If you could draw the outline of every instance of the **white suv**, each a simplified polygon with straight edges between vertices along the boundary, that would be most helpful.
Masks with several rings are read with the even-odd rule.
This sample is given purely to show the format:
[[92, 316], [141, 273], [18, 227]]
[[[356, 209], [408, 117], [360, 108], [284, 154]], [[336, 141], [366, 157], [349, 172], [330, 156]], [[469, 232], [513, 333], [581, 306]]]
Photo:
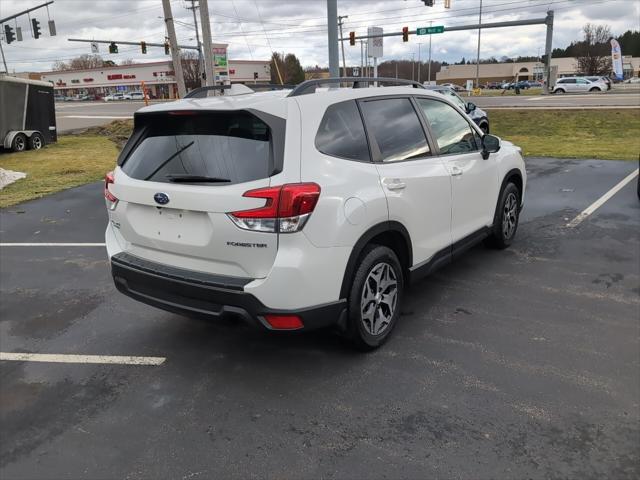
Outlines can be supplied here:
[[376, 348], [387, 339], [400, 315], [406, 285], [437, 269], [483, 238], [498, 248], [507, 247], [515, 236], [527, 178], [520, 148], [481, 131], [467, 115], [443, 95], [411, 86], [366, 87], [356, 81], [353, 88], [317, 88], [323, 81], [335, 86], [334, 79], [306, 82], [291, 90], [256, 93], [241, 85], [225, 88], [223, 97], [194, 98], [142, 108], [135, 115], [135, 130], [120, 155], [115, 171], [107, 175], [104, 191], [110, 220], [105, 236], [115, 285], [122, 292], [142, 302], [173, 312], [216, 317], [230, 312], [269, 330], [304, 330], [335, 325], [361, 348]]

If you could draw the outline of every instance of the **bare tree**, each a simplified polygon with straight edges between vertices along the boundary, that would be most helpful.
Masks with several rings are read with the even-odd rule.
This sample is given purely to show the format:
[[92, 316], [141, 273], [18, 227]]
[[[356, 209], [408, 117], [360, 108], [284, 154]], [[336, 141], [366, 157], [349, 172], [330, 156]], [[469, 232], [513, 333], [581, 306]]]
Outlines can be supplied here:
[[181, 52], [181, 60], [185, 85], [187, 90], [192, 90], [201, 86], [201, 78], [199, 64], [199, 55], [197, 51], [188, 50]]
[[105, 62], [100, 55], [84, 54], [65, 62], [60, 60], [54, 62], [53, 67], [52, 65], [53, 70], [77, 70], [95, 68], [99, 68], [105, 66]]
[[131, 58], [127, 58], [129, 59], [125, 59], [120, 62], [120, 65], [126, 66], [131, 65], [136, 65], [134, 64], [138, 63]]
[[578, 68], [579, 72], [586, 75], [608, 75], [611, 71], [611, 60], [609, 46], [609, 41], [611, 37], [610, 27], [606, 25], [595, 25], [588, 22], [583, 28], [583, 33], [584, 37], [583, 41], [576, 44]]

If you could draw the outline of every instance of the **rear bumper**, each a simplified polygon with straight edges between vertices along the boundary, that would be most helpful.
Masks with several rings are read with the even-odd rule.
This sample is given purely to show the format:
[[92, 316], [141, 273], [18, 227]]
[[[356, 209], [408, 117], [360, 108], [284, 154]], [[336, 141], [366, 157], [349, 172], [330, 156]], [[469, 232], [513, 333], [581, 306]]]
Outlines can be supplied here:
[[216, 318], [231, 314], [242, 318], [249, 323], [265, 329], [272, 329], [265, 319], [265, 315], [271, 314], [286, 315], [297, 315], [301, 319], [304, 326], [301, 330], [311, 330], [337, 324], [342, 315], [346, 315], [346, 300], [334, 302], [302, 309], [291, 310], [269, 309], [253, 295], [244, 291], [244, 287], [254, 279], [248, 279], [210, 275], [158, 264], [124, 253], [119, 253], [111, 257], [111, 270], [116, 288], [122, 293], [143, 303], [176, 313], [191, 316], [201, 316]]

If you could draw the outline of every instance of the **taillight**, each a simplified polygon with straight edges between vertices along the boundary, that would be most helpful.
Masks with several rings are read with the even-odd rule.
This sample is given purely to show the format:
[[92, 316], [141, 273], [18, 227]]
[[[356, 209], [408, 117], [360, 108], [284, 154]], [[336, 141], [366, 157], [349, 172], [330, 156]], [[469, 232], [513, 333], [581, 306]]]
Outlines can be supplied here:
[[228, 213], [229, 218], [240, 228], [254, 231], [269, 232], [292, 233], [301, 230], [316, 206], [320, 193], [320, 186], [314, 183], [299, 183], [297, 184], [286, 184], [281, 186], [269, 187], [247, 191], [243, 196], [253, 198], [266, 198], [265, 206], [253, 209]]
[[108, 205], [110, 209], [114, 209], [117, 204], [118, 200], [108, 189], [109, 185], [115, 183], [114, 178], [114, 172], [108, 172], [105, 176], [104, 192], [104, 196], [107, 201]]

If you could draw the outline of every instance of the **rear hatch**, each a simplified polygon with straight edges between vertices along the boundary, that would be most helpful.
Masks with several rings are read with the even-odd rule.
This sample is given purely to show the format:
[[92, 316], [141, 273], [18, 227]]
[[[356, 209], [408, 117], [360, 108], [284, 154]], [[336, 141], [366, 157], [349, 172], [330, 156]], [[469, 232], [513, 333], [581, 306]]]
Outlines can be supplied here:
[[274, 263], [279, 239], [276, 233], [256, 231], [239, 228], [227, 213], [264, 207], [265, 199], [242, 196], [248, 191], [270, 186], [270, 177], [281, 171], [283, 158], [285, 119], [249, 110], [223, 111], [179, 111], [136, 114], [134, 132], [121, 154], [110, 190], [117, 199], [110, 212], [112, 224], [119, 232], [118, 238], [123, 249], [133, 255], [167, 265], [215, 274], [254, 278], [264, 278]]

